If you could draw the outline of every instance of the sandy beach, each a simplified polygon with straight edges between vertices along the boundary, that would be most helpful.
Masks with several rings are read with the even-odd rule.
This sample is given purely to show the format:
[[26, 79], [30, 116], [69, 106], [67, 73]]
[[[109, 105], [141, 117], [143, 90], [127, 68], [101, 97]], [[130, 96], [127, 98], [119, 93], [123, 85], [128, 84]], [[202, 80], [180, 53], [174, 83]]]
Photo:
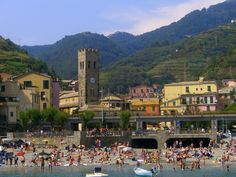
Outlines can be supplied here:
[[[40, 145], [40, 147], [36, 145], [23, 146], [17, 149], [11, 148], [5, 148], [4, 152], [13, 154], [12, 157], [6, 157], [6, 154], [2, 155], [1, 168], [21, 168], [40, 167], [44, 170], [44, 167], [65, 166], [76, 166], [115, 165], [119, 167], [126, 166], [137, 166], [148, 165], [150, 168], [155, 167], [159, 169], [165, 168], [182, 169], [182, 170], [189, 169], [193, 170], [199, 168], [203, 168], [206, 166], [221, 166], [226, 169], [233, 165], [236, 165], [236, 156], [235, 139], [231, 139], [223, 143], [222, 147], [216, 148], [210, 147], [206, 148], [182, 147], [168, 148], [161, 151], [144, 149], [133, 149], [128, 147], [126, 143], [118, 143], [108, 147], [100, 147], [95, 143], [95, 148], [86, 148], [82, 146], [70, 145], [65, 144], [59, 147], [46, 145]], [[14, 161], [16, 157], [18, 160]]]

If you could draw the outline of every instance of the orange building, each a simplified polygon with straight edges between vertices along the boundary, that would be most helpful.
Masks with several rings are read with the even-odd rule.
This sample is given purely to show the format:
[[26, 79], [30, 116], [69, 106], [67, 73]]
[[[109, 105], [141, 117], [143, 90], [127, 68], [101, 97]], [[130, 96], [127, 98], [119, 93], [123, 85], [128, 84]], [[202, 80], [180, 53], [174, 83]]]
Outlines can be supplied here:
[[159, 99], [157, 98], [135, 98], [137, 99], [132, 99], [130, 100], [131, 106], [131, 110], [136, 112], [140, 111], [141, 114], [147, 116], [153, 116], [160, 115], [160, 108]]

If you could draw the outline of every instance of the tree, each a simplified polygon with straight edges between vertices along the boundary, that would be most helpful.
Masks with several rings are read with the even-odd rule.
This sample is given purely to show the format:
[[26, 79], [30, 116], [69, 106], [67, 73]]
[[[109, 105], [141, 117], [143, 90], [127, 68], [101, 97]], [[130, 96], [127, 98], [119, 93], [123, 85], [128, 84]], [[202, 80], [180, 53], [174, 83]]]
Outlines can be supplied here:
[[124, 111], [120, 112], [119, 117], [120, 115], [120, 127], [123, 129], [127, 129], [128, 128], [131, 115], [131, 112], [126, 110], [127, 111]]
[[90, 121], [94, 118], [95, 114], [93, 111], [85, 110], [87, 111], [84, 111], [80, 113], [79, 112], [79, 117], [80, 117], [83, 123], [83, 127], [86, 127], [86, 129]]
[[45, 121], [50, 123], [51, 124], [51, 128], [53, 129], [56, 115], [58, 112], [58, 110], [56, 108], [52, 107], [46, 109], [42, 112], [42, 116]]
[[70, 115], [65, 112], [59, 111], [58, 111], [56, 115], [55, 116], [55, 122], [61, 126], [61, 128], [63, 128], [65, 124], [68, 120], [69, 116]]
[[19, 115], [19, 122], [24, 131], [26, 131], [28, 127], [30, 119], [29, 118], [27, 114], [26, 113], [26, 112], [21, 111]]
[[39, 110], [35, 109], [31, 109], [27, 111], [26, 114], [31, 122], [32, 125], [35, 126], [39, 126], [42, 120], [42, 116]]

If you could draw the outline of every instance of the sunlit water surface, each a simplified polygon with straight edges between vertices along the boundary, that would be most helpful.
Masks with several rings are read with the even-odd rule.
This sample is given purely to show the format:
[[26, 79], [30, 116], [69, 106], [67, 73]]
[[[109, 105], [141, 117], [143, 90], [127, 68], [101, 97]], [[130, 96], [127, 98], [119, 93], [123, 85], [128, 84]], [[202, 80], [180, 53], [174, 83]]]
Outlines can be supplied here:
[[[86, 173], [90, 173], [94, 171], [92, 166], [82, 166], [80, 167], [54, 167], [50, 172], [48, 168], [45, 168], [44, 172], [41, 172], [40, 168], [35, 167], [27, 168], [6, 168], [0, 167], [0, 177], [85, 177]], [[182, 171], [178, 169], [177, 168], [176, 173], [171, 166], [171, 168], [166, 167], [162, 170], [158, 176], [159, 177], [236, 177], [236, 166], [230, 166], [230, 171], [228, 172], [220, 167], [221, 166], [216, 166], [214, 167], [205, 167], [200, 170], [189, 171], [191, 170]], [[132, 166], [125, 166], [121, 168], [120, 168], [116, 166], [103, 166], [102, 168], [104, 173], [110, 174], [109, 175], [109, 177], [135, 177]], [[147, 169], [150, 167], [142, 167]]]

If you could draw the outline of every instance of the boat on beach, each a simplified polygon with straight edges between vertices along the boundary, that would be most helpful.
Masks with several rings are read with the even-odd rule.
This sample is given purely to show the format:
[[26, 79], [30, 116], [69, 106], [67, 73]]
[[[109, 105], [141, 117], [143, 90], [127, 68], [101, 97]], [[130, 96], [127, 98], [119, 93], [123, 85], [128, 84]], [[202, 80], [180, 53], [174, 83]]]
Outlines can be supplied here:
[[153, 175], [153, 173], [151, 171], [136, 167], [133, 169], [135, 174], [140, 177], [152, 177]]
[[94, 173], [86, 174], [86, 177], [104, 177], [109, 175], [107, 174], [102, 173], [102, 171], [101, 167], [95, 167], [94, 169]]

